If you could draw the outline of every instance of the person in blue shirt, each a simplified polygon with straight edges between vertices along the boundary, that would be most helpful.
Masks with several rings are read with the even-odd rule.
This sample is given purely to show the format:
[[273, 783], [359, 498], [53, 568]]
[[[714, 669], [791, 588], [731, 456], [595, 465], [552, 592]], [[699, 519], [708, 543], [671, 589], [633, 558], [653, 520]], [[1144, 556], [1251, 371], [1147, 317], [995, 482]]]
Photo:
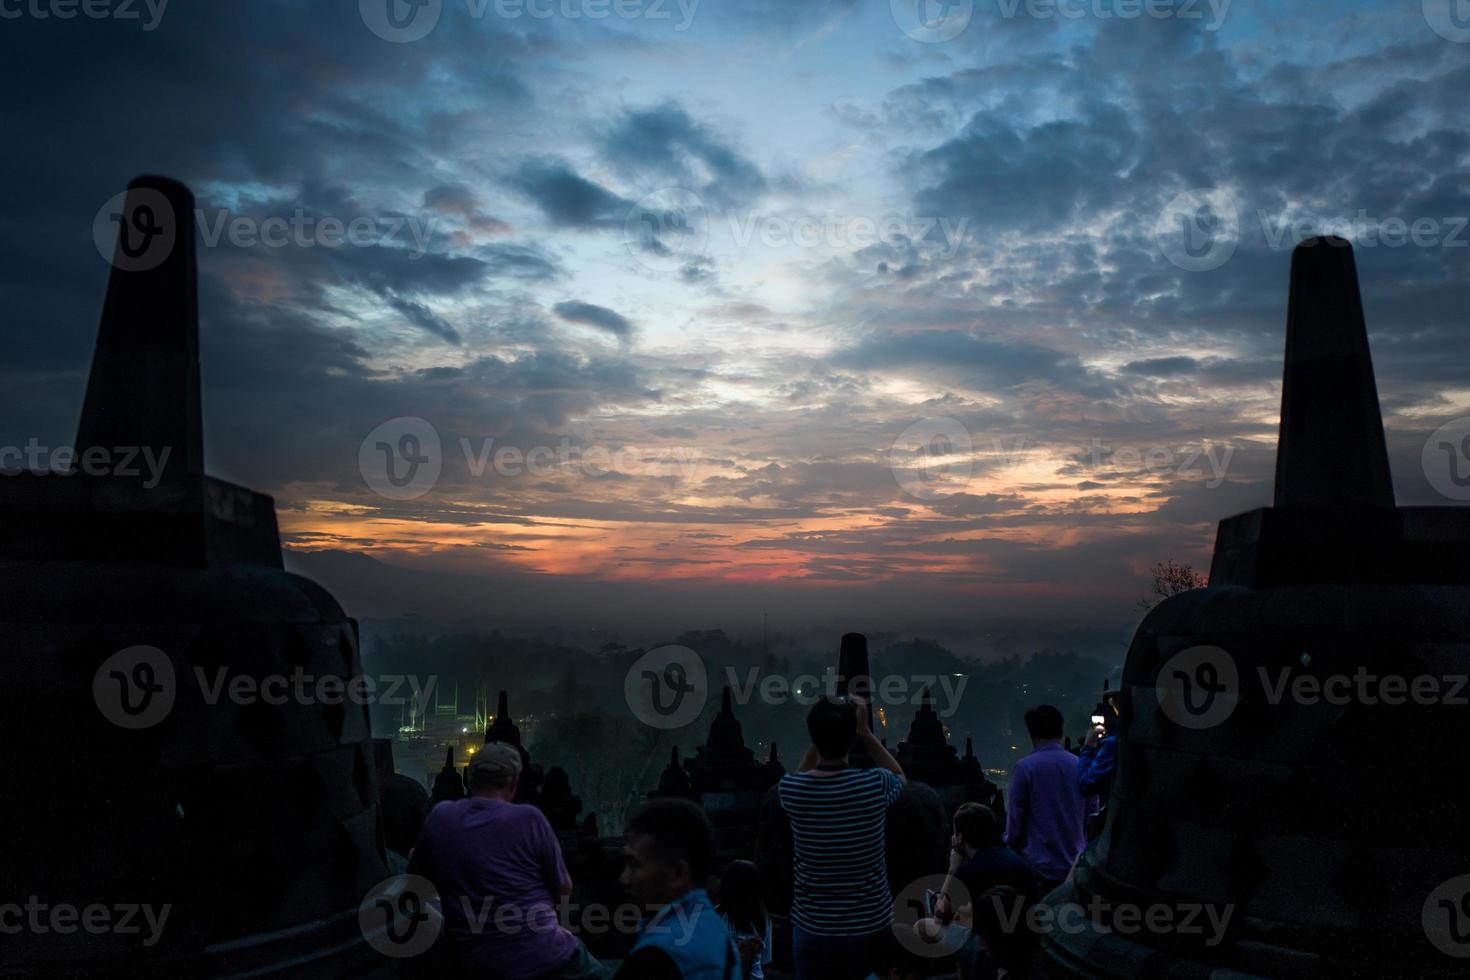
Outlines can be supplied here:
[[714, 862], [713, 833], [704, 811], [688, 800], [664, 797], [645, 805], [629, 820], [625, 832], [625, 867], [620, 882], [630, 898], [652, 914], [640, 924], [637, 938], [617, 977], [621, 980], [741, 980], [742, 964], [725, 922], [711, 902], [704, 887]]
[[1079, 754], [1077, 770], [1078, 787], [1083, 797], [1089, 801], [1089, 811], [1085, 827], [1087, 840], [1095, 838], [1105, 825], [1107, 808], [1117, 756], [1117, 736], [1113, 732], [1116, 714], [1110, 711], [1103, 713], [1104, 724], [1092, 728]]

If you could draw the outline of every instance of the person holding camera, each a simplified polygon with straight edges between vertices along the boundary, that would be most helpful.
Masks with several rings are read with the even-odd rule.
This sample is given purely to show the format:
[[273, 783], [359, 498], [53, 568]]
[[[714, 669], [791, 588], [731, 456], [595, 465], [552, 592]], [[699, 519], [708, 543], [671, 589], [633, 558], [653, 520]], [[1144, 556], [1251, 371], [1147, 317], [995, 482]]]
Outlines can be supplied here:
[[[895, 913], [887, 874], [885, 847], [887, 810], [899, 797], [906, 781], [901, 766], [868, 728], [868, 706], [859, 700], [824, 698], [812, 706], [806, 723], [812, 742], [797, 771], [783, 776], [778, 785], [778, 802], [790, 819], [794, 847], [793, 952], [798, 980], [863, 980], [870, 972], [870, 954], [876, 936], [889, 931]], [[853, 745], [860, 744], [875, 764], [872, 768], [855, 768], [848, 763]]]

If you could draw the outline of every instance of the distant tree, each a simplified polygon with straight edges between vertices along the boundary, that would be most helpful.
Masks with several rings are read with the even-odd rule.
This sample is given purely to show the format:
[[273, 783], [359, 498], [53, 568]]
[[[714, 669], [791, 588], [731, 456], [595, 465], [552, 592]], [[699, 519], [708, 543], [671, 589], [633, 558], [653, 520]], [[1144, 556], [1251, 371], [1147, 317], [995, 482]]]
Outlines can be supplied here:
[[1190, 564], [1177, 562], [1171, 559], [1156, 563], [1151, 570], [1151, 593], [1139, 602], [1139, 607], [1144, 610], [1149, 610], [1165, 599], [1189, 591], [1206, 587], [1208, 583], [1208, 575], [1195, 571]]

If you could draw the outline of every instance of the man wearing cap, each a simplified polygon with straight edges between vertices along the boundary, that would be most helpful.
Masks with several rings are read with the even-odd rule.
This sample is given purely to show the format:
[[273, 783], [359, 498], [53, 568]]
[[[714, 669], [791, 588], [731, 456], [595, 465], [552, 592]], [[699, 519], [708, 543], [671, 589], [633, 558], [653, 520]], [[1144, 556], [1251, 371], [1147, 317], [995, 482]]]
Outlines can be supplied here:
[[545, 816], [534, 806], [513, 803], [521, 768], [521, 757], [513, 745], [488, 743], [470, 758], [466, 799], [441, 802], [428, 814], [411, 859], [410, 872], [430, 879], [441, 899], [447, 939], [464, 967], [500, 980], [539, 980], [543, 978], [580, 978], [600, 980], [608, 973], [579, 940], [558, 923], [555, 904], [573, 888], [554, 832]]

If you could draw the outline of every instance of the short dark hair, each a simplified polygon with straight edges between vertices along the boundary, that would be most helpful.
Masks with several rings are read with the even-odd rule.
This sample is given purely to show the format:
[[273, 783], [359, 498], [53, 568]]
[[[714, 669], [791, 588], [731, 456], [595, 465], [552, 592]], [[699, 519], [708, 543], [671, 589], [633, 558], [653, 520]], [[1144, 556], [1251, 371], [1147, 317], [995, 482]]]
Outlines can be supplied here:
[[968, 845], [978, 848], [999, 843], [1001, 839], [1001, 824], [994, 812], [989, 807], [973, 802], [967, 802], [961, 806], [954, 816], [954, 829]]
[[726, 867], [720, 879], [718, 913], [738, 930], [763, 936], [769, 924], [769, 915], [763, 900], [765, 885], [764, 879], [758, 866], [749, 860], [734, 860]]
[[1063, 736], [1064, 720], [1060, 711], [1054, 705], [1044, 704], [1031, 708], [1025, 712], [1024, 719], [1030, 737], [1034, 739], [1059, 739]]
[[670, 797], [657, 799], [640, 808], [628, 821], [625, 834], [647, 836], [653, 840], [653, 850], [664, 860], [672, 864], [682, 860], [688, 864], [691, 877], [696, 885], [702, 886], [707, 879], [714, 861], [713, 833], [708, 818], [700, 807], [688, 800]]
[[813, 705], [808, 714], [807, 727], [810, 738], [821, 756], [828, 758], [838, 758], [849, 754], [857, 735], [856, 708], [851, 702], [822, 698]]

